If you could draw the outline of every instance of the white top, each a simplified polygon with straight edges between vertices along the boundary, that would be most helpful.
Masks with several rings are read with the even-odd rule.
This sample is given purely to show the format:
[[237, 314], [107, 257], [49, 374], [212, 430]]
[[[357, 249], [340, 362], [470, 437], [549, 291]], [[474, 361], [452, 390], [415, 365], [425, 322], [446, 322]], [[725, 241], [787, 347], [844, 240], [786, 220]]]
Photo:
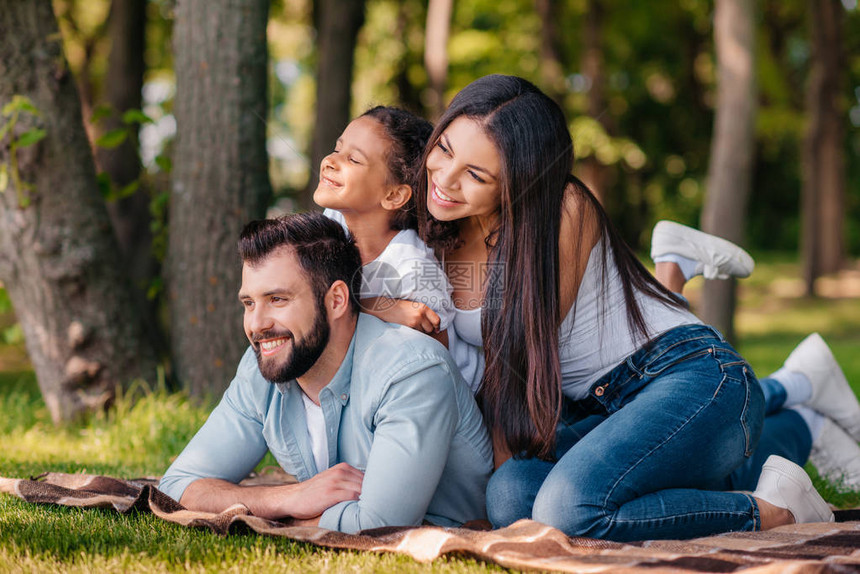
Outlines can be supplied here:
[[457, 308], [453, 323], [460, 337], [466, 342], [475, 346], [483, 346], [481, 327], [481, 307], [469, 310]]
[[317, 472], [321, 472], [329, 467], [328, 445], [328, 440], [326, 432], [324, 415], [321, 406], [316, 404], [303, 392], [301, 394], [304, 405], [306, 417], [308, 433], [316, 467], [317, 467]]
[[[386, 297], [392, 299], [404, 299], [423, 303], [439, 315], [440, 319], [439, 331], [448, 330], [448, 348], [464, 379], [475, 392], [483, 371], [483, 353], [479, 343], [478, 347], [465, 343], [457, 333], [453, 323], [456, 311], [451, 298], [453, 288], [433, 252], [420, 238], [414, 229], [400, 230], [377, 258], [362, 266], [362, 284], [360, 298]], [[338, 210], [324, 209], [324, 215], [337, 222], [349, 233], [344, 216]]]
[[678, 326], [690, 324], [701, 324], [700, 320], [688, 310], [672, 306], [638, 292], [635, 295], [648, 330], [647, 337], [630, 330], [622, 286], [622, 280], [609, 247], [606, 248], [605, 269], [601, 269], [604, 243], [602, 239], [593, 248], [574, 304], [562, 323], [559, 334], [559, 354], [562, 378], [562, 392], [573, 400], [584, 399], [593, 383], [654, 337]]
[[[559, 329], [559, 354], [563, 393], [574, 401], [584, 398], [595, 382], [652, 338], [677, 326], [702, 323], [691, 311], [667, 305], [651, 297], [637, 293], [636, 298], [649, 331], [647, 338], [630, 330], [620, 275], [609, 248], [606, 253], [605, 283], [602, 279], [603, 240], [592, 249], [575, 303], [568, 312]], [[473, 344], [481, 338], [479, 310], [457, 310], [454, 324], [463, 339]]]

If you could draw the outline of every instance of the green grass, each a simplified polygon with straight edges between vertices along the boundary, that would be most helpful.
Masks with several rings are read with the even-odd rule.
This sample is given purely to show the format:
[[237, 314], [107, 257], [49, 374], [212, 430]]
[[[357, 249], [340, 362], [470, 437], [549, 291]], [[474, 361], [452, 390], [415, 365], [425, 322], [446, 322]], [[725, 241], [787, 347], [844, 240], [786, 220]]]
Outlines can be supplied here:
[[[388, 571], [397, 572], [472, 572], [501, 569], [459, 556], [422, 565], [402, 556], [322, 550], [310, 545], [255, 535], [234, 535], [224, 537], [167, 523], [147, 514], [120, 515], [106, 510], [82, 510], [26, 504], [13, 497], [0, 494], [0, 573], [18, 571], [126, 572], [277, 570], [295, 572]], [[162, 390], [139, 392], [139, 399], [133, 403], [127, 395], [120, 398], [111, 410], [84, 423], [60, 429], [53, 427], [19, 342], [0, 344], [0, 477], [26, 477], [46, 471], [98, 473], [127, 478], [160, 475], [208, 415], [209, 407], [196, 406], [181, 394], [169, 394]], [[857, 392], [860, 387], [860, 298], [834, 297], [808, 301], [797, 296], [796, 266], [784, 257], [760, 256], [754, 277], [740, 283], [741, 304], [738, 315], [739, 348], [761, 376], [779, 367], [792, 348], [809, 332], [817, 330], [826, 338]], [[820, 479], [808, 465], [819, 490], [833, 503], [843, 507], [860, 505], [860, 494], [844, 492]], [[701, 282], [692, 282], [687, 292], [695, 308]], [[11, 316], [0, 313], [0, 329], [8, 327]], [[269, 457], [262, 464], [274, 464]]]

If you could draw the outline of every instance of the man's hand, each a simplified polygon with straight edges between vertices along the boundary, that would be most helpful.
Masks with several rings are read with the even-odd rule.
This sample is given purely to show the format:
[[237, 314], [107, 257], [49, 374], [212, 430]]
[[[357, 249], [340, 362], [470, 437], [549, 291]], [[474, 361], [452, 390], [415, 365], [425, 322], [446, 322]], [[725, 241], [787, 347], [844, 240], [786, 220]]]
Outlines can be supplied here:
[[357, 500], [360, 496], [364, 473], [346, 463], [340, 463], [301, 483], [273, 486], [242, 486], [218, 479], [199, 479], [190, 484], [182, 495], [180, 502], [188, 509], [217, 513], [237, 503], [244, 504], [254, 515], [275, 520], [290, 517], [300, 520], [317, 519], [325, 510], [343, 501]]
[[340, 502], [359, 499], [364, 473], [346, 463], [339, 463], [307, 480], [290, 486], [294, 487], [290, 493], [283, 510], [287, 513], [283, 516], [290, 516], [297, 519], [308, 519], [317, 517], [330, 507]]

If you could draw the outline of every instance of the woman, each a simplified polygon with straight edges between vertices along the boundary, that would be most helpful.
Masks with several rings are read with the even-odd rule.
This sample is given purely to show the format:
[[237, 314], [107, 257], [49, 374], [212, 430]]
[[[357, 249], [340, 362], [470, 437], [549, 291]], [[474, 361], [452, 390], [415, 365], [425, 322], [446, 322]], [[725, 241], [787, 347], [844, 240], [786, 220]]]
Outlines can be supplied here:
[[[572, 175], [572, 144], [561, 109], [531, 84], [516, 77], [488, 76], [470, 84], [456, 96], [434, 131], [424, 162], [427, 177], [417, 198], [419, 229], [428, 244], [440, 251], [454, 289], [455, 329], [465, 339], [482, 340], [487, 360], [479, 396], [493, 438], [498, 469], [488, 492], [488, 513], [496, 526], [527, 517], [556, 526], [569, 534], [621, 540], [692, 537], [733, 530], [757, 530], [804, 520], [826, 520], [832, 516], [801, 469], [784, 460], [769, 461], [762, 478], [769, 478], [754, 494], [715, 491], [731, 484], [731, 474], [751, 457], [761, 432], [765, 406], [761, 389], [748, 365], [715, 330], [704, 325], [646, 271], [617, 234], [594, 196]], [[572, 401], [573, 423], [558, 433], [564, 396]]]

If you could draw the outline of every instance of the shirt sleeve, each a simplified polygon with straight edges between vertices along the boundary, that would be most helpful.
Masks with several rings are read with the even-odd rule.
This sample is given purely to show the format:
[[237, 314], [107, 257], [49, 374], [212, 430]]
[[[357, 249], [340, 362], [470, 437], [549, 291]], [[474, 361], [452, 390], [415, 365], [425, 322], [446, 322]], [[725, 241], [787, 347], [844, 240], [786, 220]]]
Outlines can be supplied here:
[[426, 365], [387, 386], [373, 420], [375, 428], [359, 501], [343, 501], [322, 513], [319, 527], [350, 533], [375, 527], [420, 524], [427, 511], [445, 467], [452, 440], [456, 432], [458, 416], [453, 377], [446, 363], [440, 360]]
[[395, 265], [399, 275], [400, 292], [393, 298], [415, 301], [425, 304], [440, 316], [440, 330], [446, 330], [454, 318], [454, 308], [451, 296], [452, 288], [441, 266], [436, 259], [417, 249], [408, 248], [402, 250]]
[[165, 473], [159, 484], [159, 489], [178, 502], [187, 487], [193, 482], [202, 478], [215, 478], [237, 483], [251, 472], [267, 452], [267, 446], [262, 432], [263, 419], [252, 405], [250, 374], [256, 361], [252, 353], [248, 352], [241, 362], [237, 374], [217, 406], [203, 425]]

